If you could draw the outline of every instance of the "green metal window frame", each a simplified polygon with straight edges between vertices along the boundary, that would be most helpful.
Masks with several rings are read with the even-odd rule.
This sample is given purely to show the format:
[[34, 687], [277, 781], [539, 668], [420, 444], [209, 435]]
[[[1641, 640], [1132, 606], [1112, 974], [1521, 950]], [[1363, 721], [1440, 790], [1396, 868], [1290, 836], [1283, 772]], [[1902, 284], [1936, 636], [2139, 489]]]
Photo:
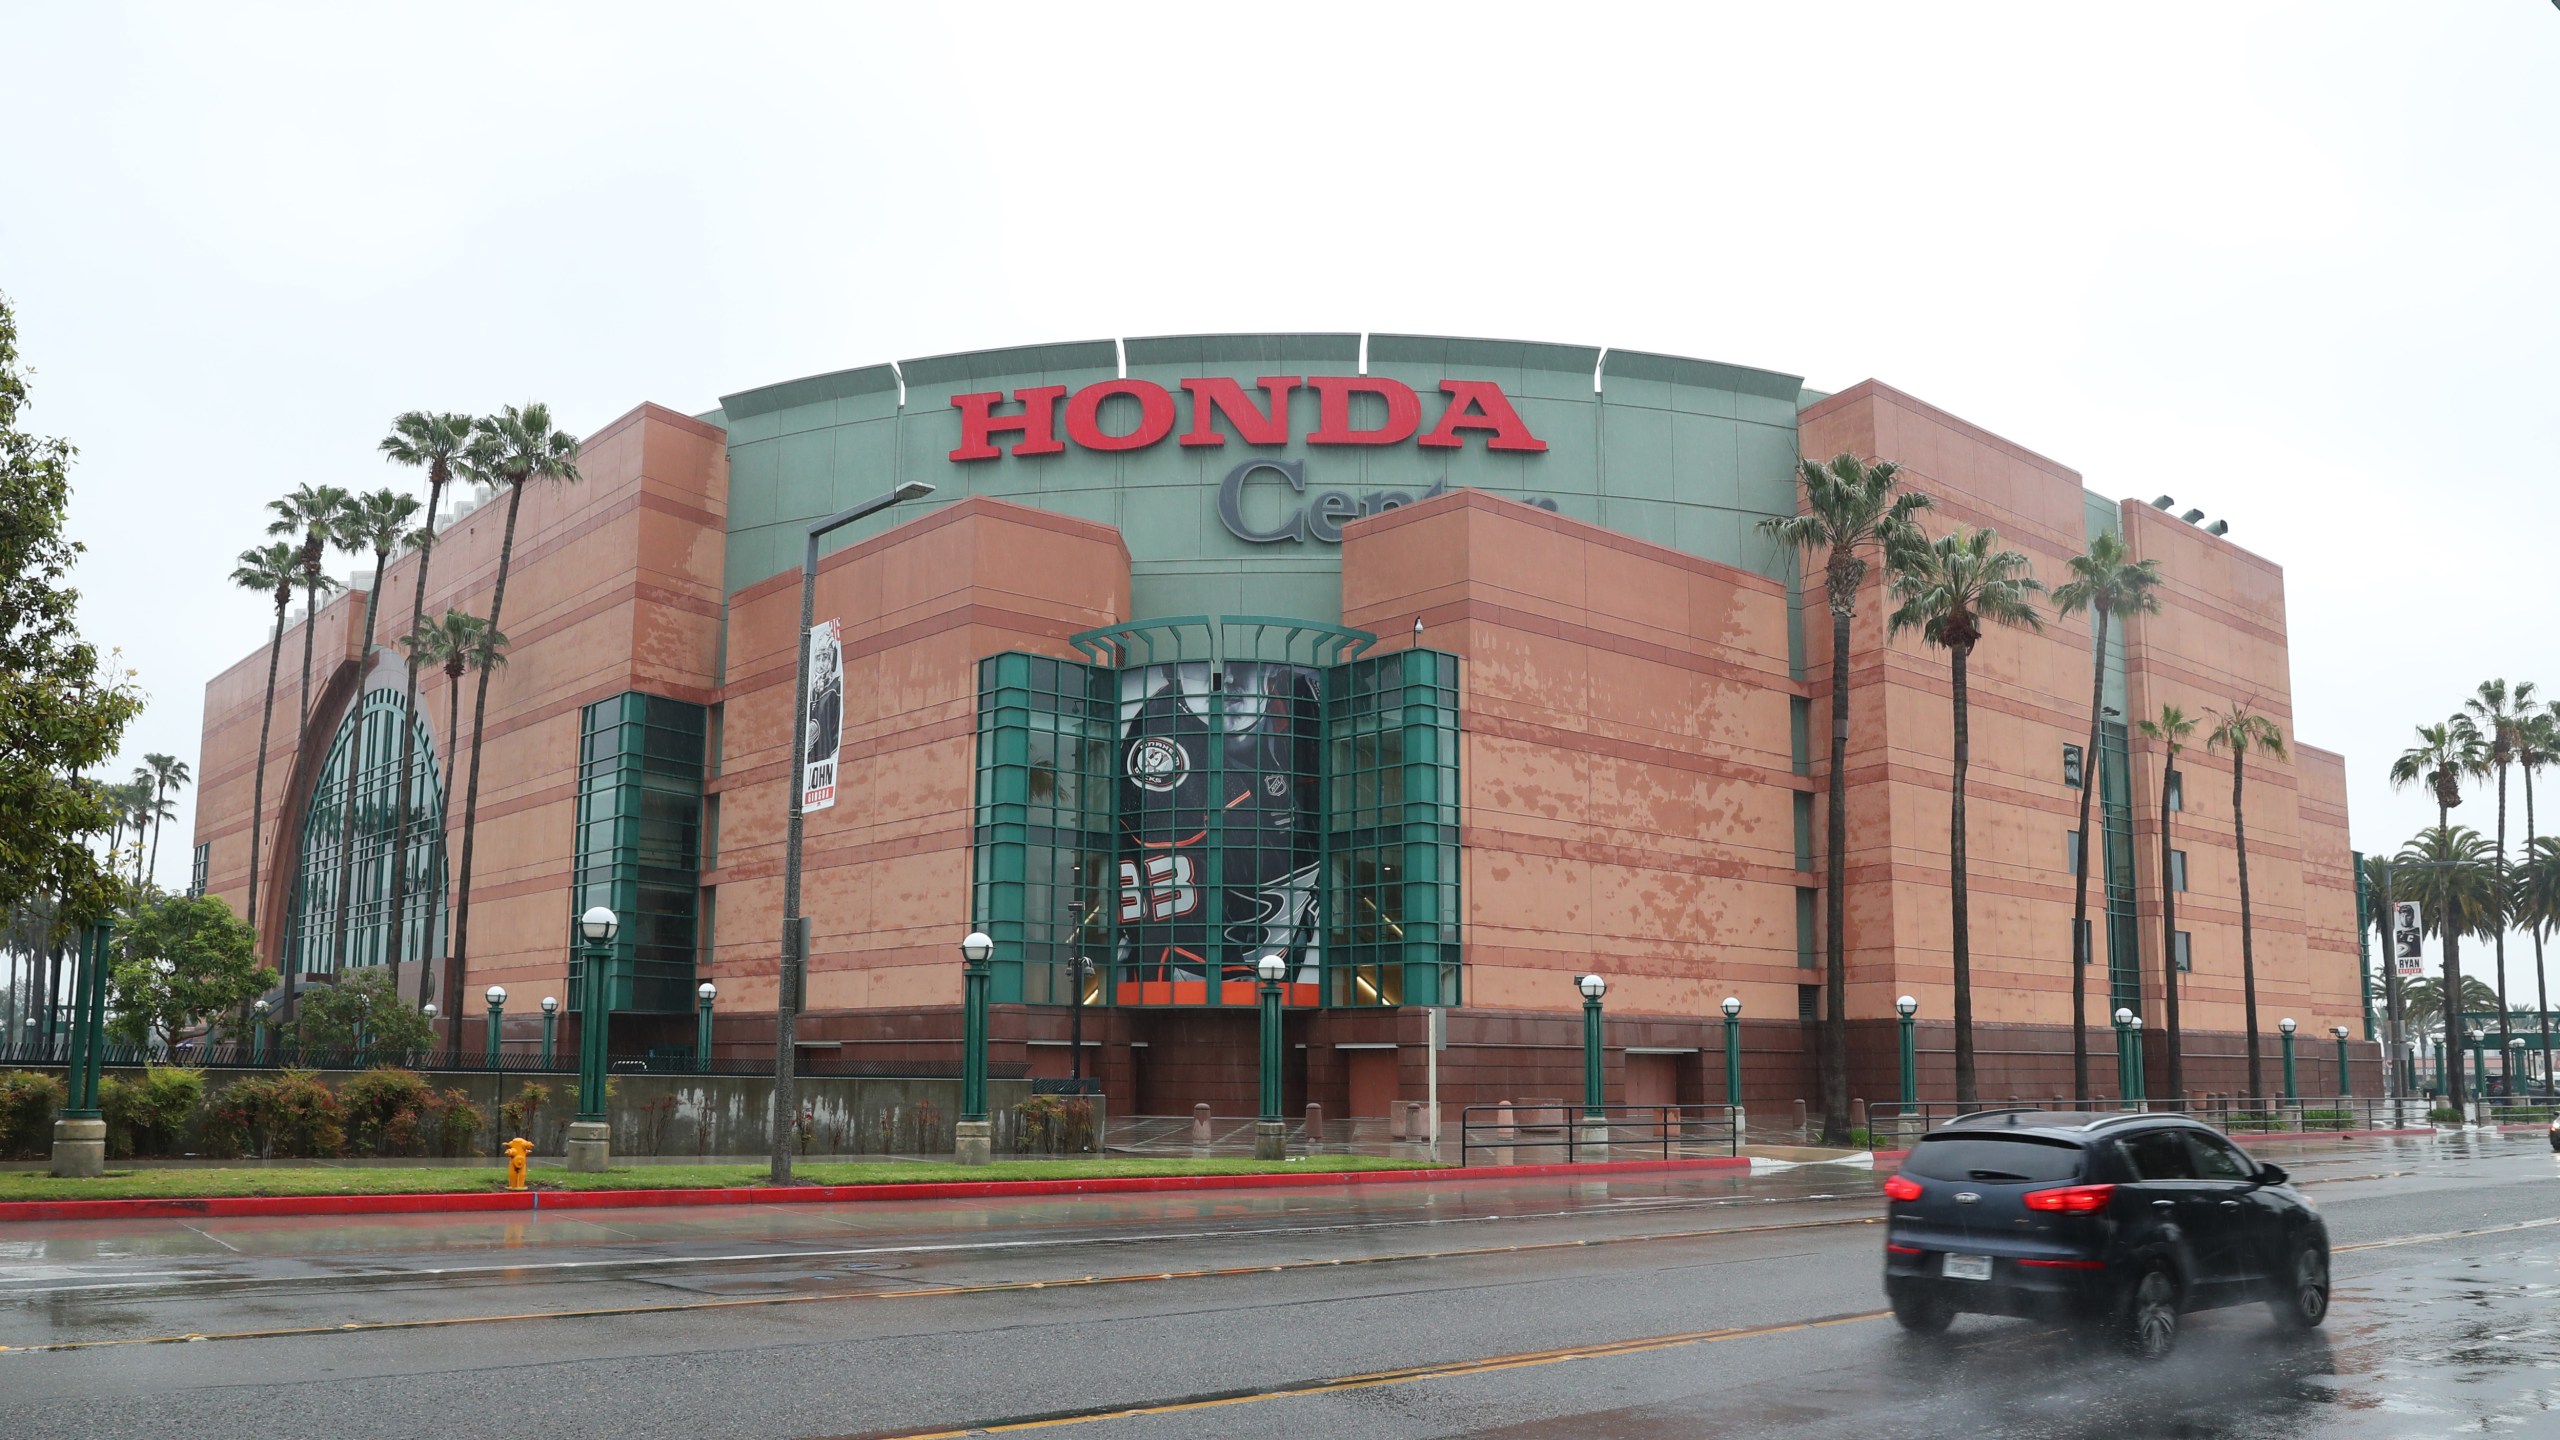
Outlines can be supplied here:
[[[399, 797], [395, 783], [406, 702], [402, 690], [384, 686], [367, 692], [340, 725], [323, 759], [302, 826], [282, 949], [286, 963], [301, 973], [331, 974], [386, 962], [389, 938], [390, 853]], [[432, 735], [422, 717], [412, 717], [416, 748], [412, 781], [402, 961], [413, 962], [443, 951], [445, 915], [444, 791]], [[335, 928], [343, 869], [347, 893], [345, 955], [337, 953]], [[341, 839], [351, 795], [355, 811], [351, 864], [342, 866]], [[207, 851], [201, 846], [193, 886], [204, 884]]]
[[2101, 729], [2101, 863], [2104, 882], [2106, 942], [2111, 1000], [2108, 1007], [2141, 1010], [2131, 804], [2128, 729], [2120, 721], [2106, 721]]
[[[1265, 781], [1314, 787], [1320, 839], [1313, 932], [1320, 1006], [1456, 1005], [1460, 994], [1456, 659], [1440, 651], [1412, 650], [1359, 659], [1374, 637], [1340, 627], [1269, 616], [1191, 616], [1092, 631], [1071, 638], [1086, 662], [1010, 651], [981, 660], [973, 889], [978, 925], [999, 944], [989, 997], [999, 1003], [1066, 1004], [1078, 999], [1078, 961], [1083, 960], [1082, 1003], [1138, 1007], [1150, 992], [1121, 953], [1122, 670], [1155, 665], [1245, 662], [1300, 667], [1314, 676], [1322, 726], [1316, 773], [1260, 776]], [[1197, 883], [1215, 893], [1229, 860], [1218, 814], [1212, 811], [1198, 855]], [[1200, 1004], [1224, 1005], [1224, 987], [1212, 979]], [[1214, 727], [1224, 691], [1217, 686], [1207, 696]]]
[[187, 893], [191, 897], [199, 897], [204, 894], [209, 882], [210, 842], [204, 842], [194, 846], [191, 864], [191, 876]]
[[701, 859], [707, 716], [702, 706], [633, 690], [592, 704], [582, 710], [577, 811], [576, 874], [564, 943], [569, 951], [572, 994], [581, 982], [586, 946], [576, 938], [576, 917], [595, 904], [606, 905], [620, 917], [607, 990], [609, 1010], [647, 1013], [688, 1013], [695, 1007], [693, 988], [701, 935]]

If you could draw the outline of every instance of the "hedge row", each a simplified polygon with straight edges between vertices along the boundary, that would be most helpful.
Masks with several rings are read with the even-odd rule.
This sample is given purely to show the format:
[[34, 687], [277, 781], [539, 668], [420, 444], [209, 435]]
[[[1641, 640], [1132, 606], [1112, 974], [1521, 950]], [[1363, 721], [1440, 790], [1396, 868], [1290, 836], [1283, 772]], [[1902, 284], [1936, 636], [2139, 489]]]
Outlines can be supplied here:
[[[488, 1119], [461, 1091], [437, 1089], [416, 1072], [392, 1067], [372, 1068], [333, 1088], [307, 1070], [243, 1077], [208, 1094], [202, 1070], [155, 1066], [137, 1077], [109, 1076], [101, 1086], [100, 1107], [107, 1125], [109, 1154], [116, 1158], [175, 1156], [189, 1150], [216, 1158], [454, 1157], [476, 1153]], [[47, 1074], [23, 1071], [0, 1074], [0, 1156], [40, 1157], [49, 1149], [53, 1116], [66, 1100], [62, 1080]], [[507, 1108], [531, 1111], [541, 1100], [522, 1095]]]

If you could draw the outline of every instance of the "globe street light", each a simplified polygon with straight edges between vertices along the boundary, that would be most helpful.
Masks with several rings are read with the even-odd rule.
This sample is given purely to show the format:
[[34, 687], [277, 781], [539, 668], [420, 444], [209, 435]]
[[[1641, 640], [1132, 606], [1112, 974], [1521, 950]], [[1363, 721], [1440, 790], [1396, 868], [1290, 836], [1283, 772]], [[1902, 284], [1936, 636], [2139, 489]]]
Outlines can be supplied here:
[[484, 996], [487, 1006], [486, 1030], [484, 1048], [487, 1061], [493, 1068], [502, 1068], [501, 1057], [503, 1010], [508, 993], [503, 986], [493, 984], [487, 987]]
[[578, 1110], [568, 1132], [568, 1168], [573, 1171], [596, 1172], [606, 1169], [610, 1159], [610, 1126], [607, 1106], [609, 1017], [608, 968], [620, 921], [611, 909], [598, 904], [581, 915], [578, 929], [587, 946], [581, 979]]
[[[2509, 1052], [2507, 1060], [2506, 1073], [2510, 1098], [2521, 1097], [2526, 1089], [2517, 1082], [2523, 1069], [2526, 1040], [2520, 1036], [2512, 1036], [2508, 1042]], [[2342, 1064], [2345, 1051], [2342, 1032], [2341, 1047]]]
[[2130, 1047], [2128, 1039], [2129, 1024], [2134, 1014], [2128, 1007], [2119, 1007], [2114, 1011], [2112, 1019], [2116, 1042], [2116, 1057], [2118, 1068], [2118, 1085], [2120, 1106], [2130, 1101], [2131, 1090], [2128, 1069], [2130, 1058]]
[[2487, 1033], [2478, 1027], [2468, 1031], [2471, 1054], [2471, 1077], [2469, 1098], [2475, 1103], [2484, 1097], [2487, 1075], [2482, 1047]]
[[2298, 1023], [2291, 1017], [2284, 1017], [2278, 1022], [2281, 1038], [2284, 1091], [2285, 1099], [2289, 1105], [2298, 1101], [2298, 1095], [2295, 1056], [2295, 1036]]
[[1267, 952], [1257, 960], [1259, 1023], [1259, 1115], [1256, 1128], [1256, 1159], [1268, 1161], [1286, 1159], [1286, 1133], [1282, 1114], [1282, 985], [1290, 968], [1286, 956]]
[[1575, 984], [1584, 1001], [1585, 1117], [1593, 1119], [1604, 1118], [1604, 1070], [1602, 1040], [1602, 1001], [1608, 989], [1607, 980], [1593, 972], [1578, 977]]
[[713, 982], [706, 980], [697, 985], [698, 1011], [697, 1048], [697, 1072], [708, 1073], [712, 1046], [713, 1008], [718, 989]]
[[1724, 1021], [1725, 1058], [1727, 1105], [1735, 1108], [1737, 1115], [1743, 1102], [1740, 1089], [1741, 1075], [1739, 1044], [1739, 1022], [1743, 1007], [1738, 997], [1728, 996], [1720, 1003]]
[[983, 931], [972, 930], [959, 944], [963, 959], [964, 1015], [961, 1116], [955, 1131], [955, 1160], [964, 1165], [985, 1164], [991, 1157], [992, 1129], [987, 1113], [986, 1076], [988, 1035], [987, 1000], [991, 974], [989, 963], [997, 946]]
[[809, 929], [801, 912], [805, 766], [809, 747], [810, 653], [820, 541], [834, 531], [903, 502], [929, 495], [935, 486], [911, 480], [886, 493], [807, 525], [801, 581], [791, 753], [785, 776], [787, 808], [782, 906], [783, 928], [776, 1001], [775, 1072], [771, 1117], [770, 1177], [773, 1184], [788, 1184], [791, 1178], [793, 1137], [799, 1112], [796, 1090], [796, 1019], [804, 999]]
[[272, 1008], [268, 1000], [261, 998], [253, 1002], [253, 1064], [264, 1065], [267, 1060], [268, 1019]]
[[554, 1068], [556, 1051], [556, 1028], [560, 1003], [556, 997], [545, 994], [539, 1002], [542, 1018], [541, 1066], [547, 1072]]
[[2130, 1102], [2134, 1108], [2147, 1108], [2147, 1082], [2145, 1075], [2143, 1036], [2144, 1019], [2136, 1013], [2128, 1021], [2131, 1056], [2128, 1074], [2130, 1085]]

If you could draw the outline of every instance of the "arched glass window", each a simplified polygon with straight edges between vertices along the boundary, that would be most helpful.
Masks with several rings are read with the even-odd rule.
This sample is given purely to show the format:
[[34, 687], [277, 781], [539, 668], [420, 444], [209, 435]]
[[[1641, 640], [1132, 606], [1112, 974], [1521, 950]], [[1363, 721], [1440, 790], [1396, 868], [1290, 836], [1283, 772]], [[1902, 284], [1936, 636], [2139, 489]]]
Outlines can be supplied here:
[[[288, 963], [305, 973], [335, 973], [351, 966], [380, 965], [388, 958], [392, 836], [397, 811], [394, 777], [399, 765], [404, 698], [400, 688], [370, 690], [340, 728], [327, 754], [304, 818], [284, 952]], [[415, 740], [401, 959], [411, 962], [443, 953], [445, 919], [444, 792], [432, 736], [423, 721], [413, 721]]]

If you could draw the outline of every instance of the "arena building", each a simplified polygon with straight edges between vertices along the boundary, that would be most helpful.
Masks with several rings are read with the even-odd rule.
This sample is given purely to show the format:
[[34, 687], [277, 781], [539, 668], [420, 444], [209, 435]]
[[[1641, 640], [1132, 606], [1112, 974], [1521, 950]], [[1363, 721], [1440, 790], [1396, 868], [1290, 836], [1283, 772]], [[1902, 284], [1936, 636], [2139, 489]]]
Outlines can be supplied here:
[[[962, 933], [995, 936], [995, 1073], [1100, 1076], [1115, 1114], [1250, 1113], [1256, 1076], [1250, 973], [1264, 954], [1286, 957], [1289, 1102], [1372, 1116], [1423, 1092], [1431, 1006], [1448, 1011], [1438, 1084], [1447, 1105], [1579, 1092], [1579, 973], [1607, 976], [1609, 1099], [1635, 1104], [1723, 1099], [1721, 1000], [1742, 1000], [1747, 1099], [1810, 1098], [1820, 986], [1829, 622], [1820, 583], [1760, 528], [1795, 509], [1798, 456], [1889, 457], [1937, 504], [1926, 526], [1993, 526], [2051, 584], [2097, 532], [2115, 531], [2166, 575], [2161, 613], [2120, 623], [2107, 645], [2091, 1008], [2103, 1091], [2113, 1006], [2158, 1014], [2161, 885], [2173, 882], [2191, 1090], [2242, 1088], [2242, 950], [2229, 760], [2194, 748], [2181, 761], [2168, 866], [2158, 845], [2165, 752], [2127, 730], [2136, 716], [2249, 704], [2283, 727], [2288, 753], [2248, 760], [2247, 832], [2261, 1025], [2293, 1015], [2313, 1034], [2362, 1016], [2359, 912], [2341, 758], [2295, 741], [2281, 568], [2147, 501], [2100, 499], [2072, 469], [1873, 380], [1827, 396], [1770, 371], [1618, 349], [1382, 334], [1263, 334], [1065, 343], [874, 365], [741, 391], [698, 417], [642, 404], [585, 441], [580, 484], [537, 484], [524, 495], [485, 733], [434, 672], [405, 717], [399, 652], [418, 555], [395, 559], [372, 636], [355, 590], [290, 629], [269, 755], [260, 917], [269, 953], [315, 980], [386, 960], [390, 798], [402, 724], [421, 737], [408, 968], [430, 959], [446, 996], [506, 985], [515, 1028], [568, 983], [576, 913], [599, 900], [626, 916], [613, 971], [616, 1052], [690, 1053], [696, 982], [718, 983], [715, 1059], [770, 1055], [781, 949], [783, 847], [791, 786], [810, 783], [804, 908], [815, 930], [799, 1053], [806, 1070], [951, 1072], [959, 1060]], [[1971, 664], [1971, 950], [1984, 1094], [2053, 1095], [2068, 1090], [2074, 845], [2092, 666], [2086, 620], [1988, 635]], [[1918, 998], [1924, 1094], [1952, 1094], [1948, 826], [1951, 726], [1946, 656], [1886, 630], [1882, 576], [1870, 577], [1853, 629], [1846, 938], [1855, 1094], [1894, 1094], [1894, 997]], [[196, 841], [199, 884], [245, 909], [265, 644], [207, 687]], [[832, 536], [816, 580], [820, 651], [809, 774], [791, 753], [803, 543], [812, 521], [915, 480], [934, 492]], [[476, 494], [447, 515], [427, 607], [487, 610], [506, 497]], [[483, 765], [468, 956], [445, 959], [463, 770], [475, 744]], [[2303, 1046], [2305, 1089], [2335, 1089], [2334, 1048]], [[307, 698], [293, 674], [305, 623], [322, 654]], [[357, 797], [354, 863], [337, 855], [346, 795]], [[2379, 1083], [2374, 1050], [2358, 1043], [2358, 1088]]]

